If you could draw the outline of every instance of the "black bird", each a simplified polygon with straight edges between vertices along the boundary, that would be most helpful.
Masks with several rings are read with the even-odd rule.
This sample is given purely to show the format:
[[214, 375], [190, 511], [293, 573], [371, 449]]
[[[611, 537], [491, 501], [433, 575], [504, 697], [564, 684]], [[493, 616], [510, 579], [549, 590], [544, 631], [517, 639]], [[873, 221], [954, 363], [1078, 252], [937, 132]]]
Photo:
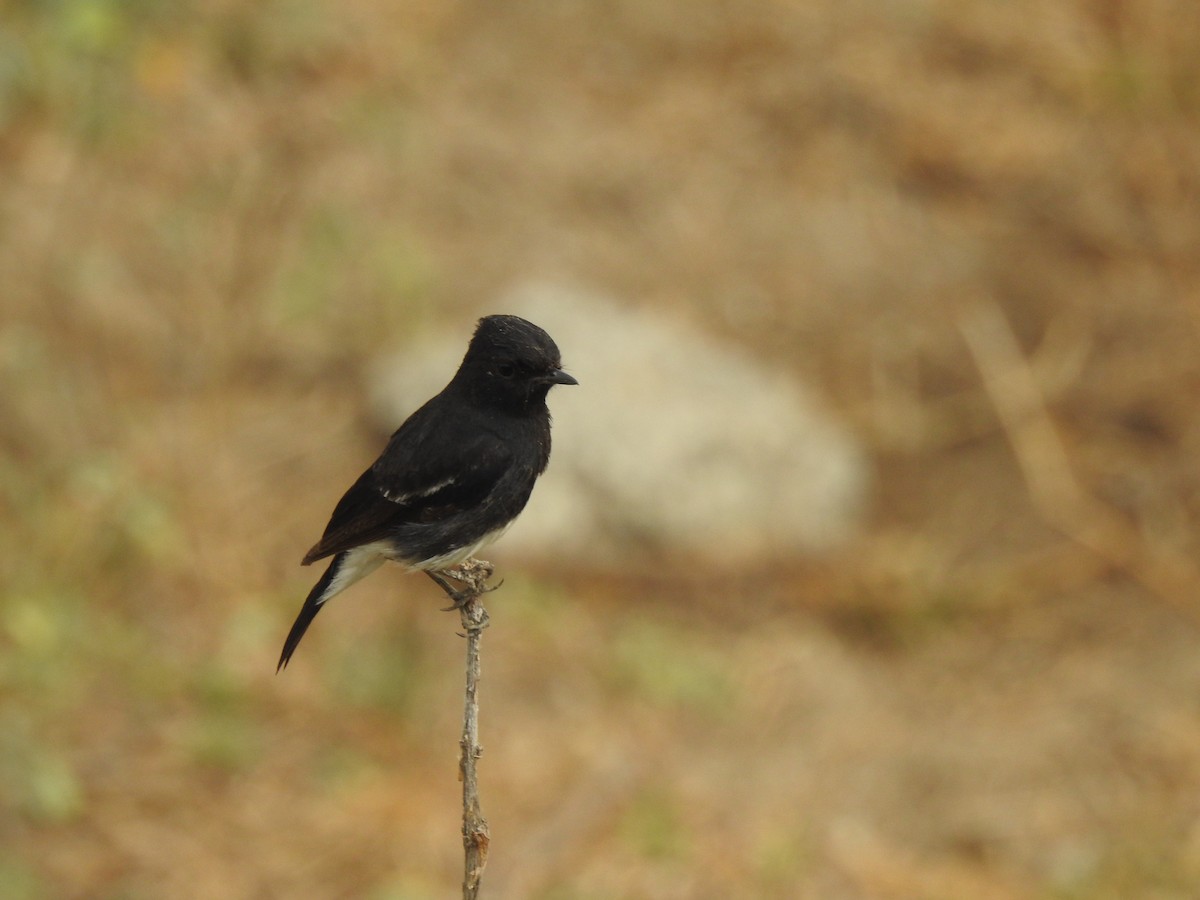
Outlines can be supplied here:
[[391, 559], [411, 570], [424, 571], [458, 603], [462, 598], [449, 584], [453, 568], [502, 535], [526, 505], [536, 481], [549, 461], [551, 421], [545, 398], [553, 385], [577, 385], [577, 381], [562, 370], [559, 348], [543, 329], [511, 314], [481, 318], [456, 375], [443, 390], [415, 412], [394, 432], [381, 456], [358, 479], [338, 503], [320, 541], [303, 557], [303, 566], [332, 555], [329, 566], [309, 594], [286, 639], [276, 671], [286, 666], [312, 620], [328, 600]]

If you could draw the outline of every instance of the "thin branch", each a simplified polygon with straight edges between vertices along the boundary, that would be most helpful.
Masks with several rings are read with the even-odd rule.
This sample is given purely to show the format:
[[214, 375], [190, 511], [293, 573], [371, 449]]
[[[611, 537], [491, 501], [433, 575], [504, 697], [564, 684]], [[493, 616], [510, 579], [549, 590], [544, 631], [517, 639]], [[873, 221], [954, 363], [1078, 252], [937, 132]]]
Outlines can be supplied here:
[[1177, 554], [1152, 547], [1136, 527], [1087, 490], [1077, 476], [1034, 373], [999, 306], [993, 302], [980, 302], [960, 318], [958, 325], [983, 379], [984, 387], [1007, 434], [1035, 509], [1047, 523], [1112, 566], [1124, 571], [1194, 620], [1198, 615], [1194, 600], [1195, 586], [1200, 580], [1200, 573], [1189, 560]]
[[454, 592], [447, 584], [442, 585], [452, 597], [460, 612], [463, 630], [467, 643], [463, 728], [460, 744], [460, 777], [463, 787], [463, 817], [462, 832], [464, 851], [464, 874], [462, 892], [463, 900], [475, 900], [478, 896], [483, 870], [486, 864], [490, 840], [488, 825], [481, 813], [476, 770], [476, 763], [482, 751], [478, 738], [478, 683], [480, 676], [480, 641], [482, 632], [488, 625], [488, 615], [481, 601], [482, 595], [490, 590], [486, 582], [494, 570], [490, 564], [481, 560], [469, 559], [454, 570], [453, 579], [464, 587]]

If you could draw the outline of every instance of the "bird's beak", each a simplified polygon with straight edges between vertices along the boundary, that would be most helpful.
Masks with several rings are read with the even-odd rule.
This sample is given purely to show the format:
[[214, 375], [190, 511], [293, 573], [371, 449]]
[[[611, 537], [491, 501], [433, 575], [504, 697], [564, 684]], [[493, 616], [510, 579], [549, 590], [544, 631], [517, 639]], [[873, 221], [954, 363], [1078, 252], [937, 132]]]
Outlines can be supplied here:
[[546, 382], [550, 384], [567, 385], [578, 385], [578, 381], [574, 377], [560, 369], [554, 369], [545, 378]]

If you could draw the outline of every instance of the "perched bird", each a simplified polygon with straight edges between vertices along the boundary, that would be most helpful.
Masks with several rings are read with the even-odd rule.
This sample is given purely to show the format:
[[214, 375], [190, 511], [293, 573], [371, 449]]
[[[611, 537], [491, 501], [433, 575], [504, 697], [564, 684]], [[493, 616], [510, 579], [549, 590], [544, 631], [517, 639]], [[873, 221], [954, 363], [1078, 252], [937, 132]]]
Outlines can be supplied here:
[[365, 471], [339, 501], [319, 542], [303, 557], [303, 566], [332, 555], [328, 568], [309, 593], [285, 641], [277, 671], [286, 666], [309, 625], [327, 601], [389, 560], [429, 575], [459, 604], [464, 597], [451, 586], [454, 568], [504, 533], [527, 503], [537, 478], [546, 469], [551, 449], [551, 418], [545, 401], [552, 385], [577, 385], [577, 380], [562, 370], [559, 348], [544, 330], [517, 316], [493, 315], [480, 319], [459, 369], [446, 387], [409, 417], [391, 437], [381, 456]]

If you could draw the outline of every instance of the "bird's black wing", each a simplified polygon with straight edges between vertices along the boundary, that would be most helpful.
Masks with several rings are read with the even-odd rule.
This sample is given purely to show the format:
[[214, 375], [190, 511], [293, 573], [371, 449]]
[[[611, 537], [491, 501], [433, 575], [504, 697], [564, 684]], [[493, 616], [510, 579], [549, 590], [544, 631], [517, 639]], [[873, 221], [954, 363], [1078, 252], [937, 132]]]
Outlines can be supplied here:
[[304, 564], [387, 537], [398, 526], [410, 523], [434, 523], [481, 503], [509, 470], [513, 461], [507, 444], [490, 428], [482, 427], [469, 416], [451, 418], [427, 405], [402, 425], [392, 437], [382, 456], [355, 482], [338, 503], [320, 541], [305, 555]]

